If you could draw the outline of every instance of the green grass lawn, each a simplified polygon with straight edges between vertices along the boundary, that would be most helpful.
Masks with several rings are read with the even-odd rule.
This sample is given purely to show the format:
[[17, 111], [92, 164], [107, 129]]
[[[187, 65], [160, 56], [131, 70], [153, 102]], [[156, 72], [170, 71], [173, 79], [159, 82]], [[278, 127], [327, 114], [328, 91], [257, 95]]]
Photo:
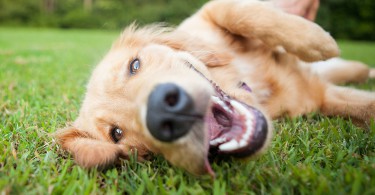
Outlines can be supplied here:
[[[69, 121], [73, 121], [77, 115], [80, 103], [84, 95], [85, 85], [91, 71], [108, 49], [119, 32], [108, 32], [76, 30], [66, 31], [60, 30], [0, 28], [0, 194], [44, 194], [48, 193], [85, 194], [112, 193], [151, 194], [274, 194], [375, 194], [375, 123], [368, 131], [355, 127], [351, 122], [336, 118], [327, 118], [318, 114], [314, 114], [294, 119], [285, 119], [275, 122], [275, 134], [270, 149], [265, 155], [254, 161], [247, 162], [231, 161], [214, 163], [213, 168], [217, 174], [216, 181], [207, 176], [199, 177], [193, 176], [180, 169], [171, 166], [160, 157], [150, 162], [138, 163], [133, 160], [122, 162], [123, 166], [106, 170], [85, 170], [74, 164], [71, 156], [62, 151], [50, 135]], [[375, 43], [346, 42], [340, 42], [343, 57], [362, 61], [375, 65]], [[375, 81], [355, 86], [375, 91]]]

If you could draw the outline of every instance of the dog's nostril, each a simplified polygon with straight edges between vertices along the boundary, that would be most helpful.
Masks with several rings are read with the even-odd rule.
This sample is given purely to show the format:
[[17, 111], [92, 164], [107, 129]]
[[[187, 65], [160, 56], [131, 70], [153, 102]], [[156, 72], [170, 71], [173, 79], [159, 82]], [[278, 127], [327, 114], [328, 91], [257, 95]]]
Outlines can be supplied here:
[[162, 123], [161, 127], [163, 136], [167, 138], [169, 138], [173, 136], [173, 123], [169, 121], [166, 121]]
[[173, 107], [177, 104], [179, 99], [179, 95], [177, 91], [173, 91], [175, 92], [171, 92], [167, 94], [164, 100], [167, 105], [171, 107]]

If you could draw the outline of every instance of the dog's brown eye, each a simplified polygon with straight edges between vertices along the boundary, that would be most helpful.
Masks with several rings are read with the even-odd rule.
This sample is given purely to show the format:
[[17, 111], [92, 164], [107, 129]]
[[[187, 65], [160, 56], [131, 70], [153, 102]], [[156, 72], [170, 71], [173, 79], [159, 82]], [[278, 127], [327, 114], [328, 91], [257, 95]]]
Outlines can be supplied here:
[[137, 59], [137, 58], [133, 60], [130, 64], [130, 74], [134, 75], [132, 74], [134, 74], [140, 69], [141, 65], [139, 59]]
[[116, 127], [112, 129], [111, 132], [111, 136], [114, 142], [117, 143], [123, 136], [123, 132], [120, 128]]

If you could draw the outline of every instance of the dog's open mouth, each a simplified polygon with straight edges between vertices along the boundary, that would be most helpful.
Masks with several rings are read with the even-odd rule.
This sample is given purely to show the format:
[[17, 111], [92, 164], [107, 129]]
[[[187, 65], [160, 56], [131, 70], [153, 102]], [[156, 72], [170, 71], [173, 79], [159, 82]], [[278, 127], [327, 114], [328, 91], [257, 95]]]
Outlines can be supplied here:
[[[234, 99], [225, 94], [219, 87], [215, 86], [216, 95], [211, 97], [211, 105], [205, 117], [206, 125], [208, 129], [209, 145], [210, 155], [220, 155], [238, 157], [248, 157], [260, 151], [266, 142], [268, 131], [267, 121], [262, 113], [256, 109], [248, 105]], [[206, 169], [209, 174], [214, 175], [214, 174], [208, 162], [206, 165]]]
[[262, 113], [253, 107], [231, 98], [224, 93], [216, 86], [217, 96], [211, 96], [212, 105], [206, 116], [206, 122], [208, 127], [210, 142], [209, 140], [210, 150], [218, 153], [219, 154], [229, 155], [237, 157], [246, 157], [252, 155], [262, 148], [267, 136], [267, 123], [265, 118]]
[[[228, 95], [217, 86], [214, 82], [210, 81], [214, 88], [216, 93], [215, 95], [211, 96], [211, 104], [205, 116], [206, 127], [208, 130], [208, 144], [210, 155], [230, 156], [243, 158], [244, 157], [248, 157], [260, 151], [264, 146], [267, 139], [268, 131], [268, 127], [266, 118], [260, 111], [255, 108], [233, 98]], [[215, 175], [207, 161], [206, 166], [206, 171], [212, 175]], [[192, 68], [206, 78], [205, 76], [193, 67]], [[244, 89], [250, 91], [252, 90]]]

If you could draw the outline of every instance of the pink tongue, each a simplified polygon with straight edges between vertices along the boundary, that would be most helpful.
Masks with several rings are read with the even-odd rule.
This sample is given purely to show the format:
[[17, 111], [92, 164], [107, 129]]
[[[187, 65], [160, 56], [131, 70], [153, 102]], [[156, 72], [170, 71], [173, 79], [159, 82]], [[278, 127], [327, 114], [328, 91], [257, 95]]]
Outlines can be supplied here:
[[214, 171], [213, 171], [207, 158], [206, 157], [205, 163], [205, 167], [208, 174], [213, 178], [217, 177], [216, 176]]

